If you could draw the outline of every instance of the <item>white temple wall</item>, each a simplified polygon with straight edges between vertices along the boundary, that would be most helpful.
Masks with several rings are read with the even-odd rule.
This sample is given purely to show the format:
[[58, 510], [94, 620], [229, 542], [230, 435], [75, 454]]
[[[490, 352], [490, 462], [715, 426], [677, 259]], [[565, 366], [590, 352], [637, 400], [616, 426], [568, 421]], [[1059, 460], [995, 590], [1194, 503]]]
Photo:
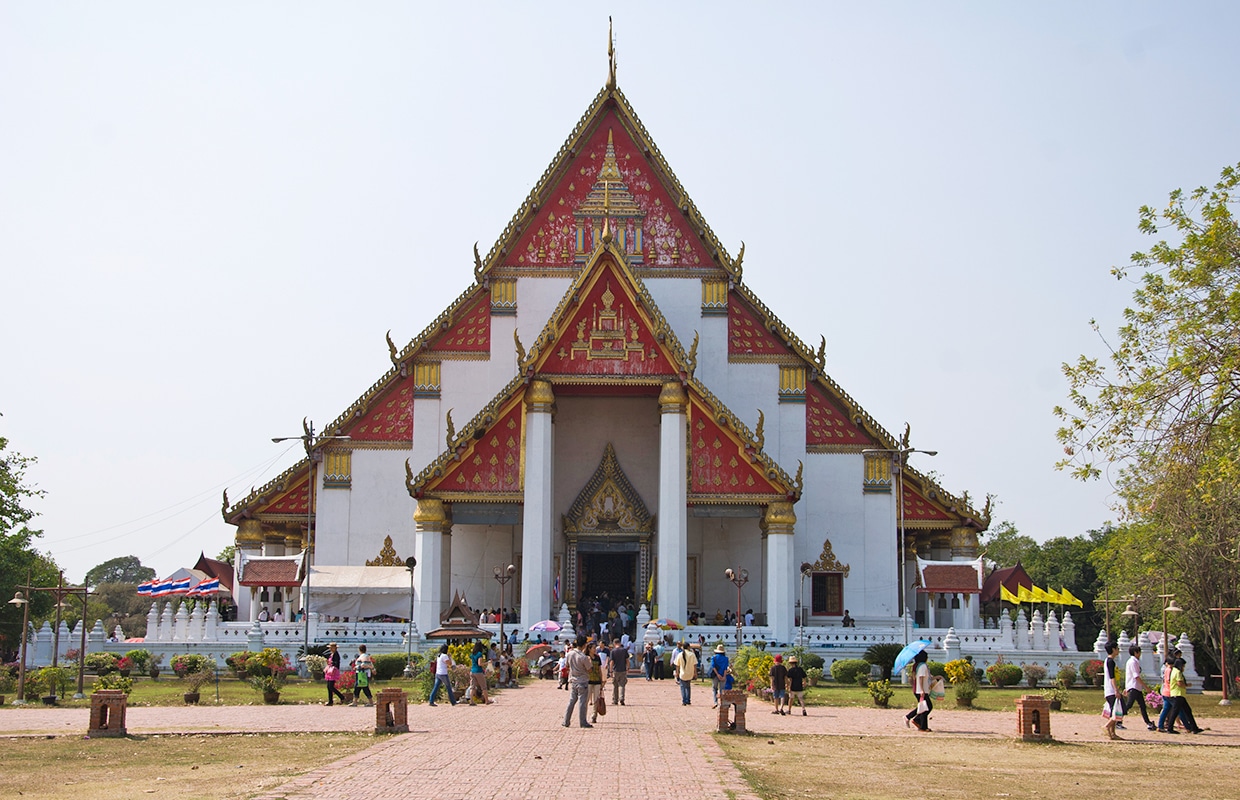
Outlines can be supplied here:
[[[705, 318], [701, 317], [702, 295], [702, 284], [700, 279], [668, 278], [653, 278], [642, 280], [687, 353], [694, 339], [694, 331], [702, 333], [702, 339], [707, 338], [702, 328], [702, 322], [713, 319], [723, 320], [726, 332], [726, 316]], [[701, 345], [699, 345], [699, 358], [701, 354]]]
[[748, 569], [751, 581], [742, 588], [742, 611], [752, 607], [756, 613], [765, 612], [764, 578], [761, 573], [762, 557], [762, 543], [757, 510], [752, 517], [689, 517], [687, 542], [689, 558], [697, 558], [697, 605], [690, 603], [690, 609], [705, 613], [712, 618], [717, 610], [723, 612], [736, 609], [736, 588], [724, 575], [725, 569]]
[[[520, 541], [516, 525], [456, 525], [452, 528], [451, 543], [451, 571], [448, 590], [449, 598], [457, 591], [462, 592], [473, 609], [496, 609], [500, 603], [500, 586], [494, 578], [493, 567], [503, 567], [517, 562], [515, 550]], [[504, 588], [504, 605], [510, 607], [514, 605], [513, 595], [519, 583], [519, 576]]]
[[553, 505], [555, 510], [555, 536], [562, 535], [562, 515], [566, 513], [601, 461], [607, 443], [613, 444], [619, 464], [651, 514], [656, 514], [658, 505], [659, 449], [660, 416], [657, 397], [627, 397], [613, 398], [557, 396], [555, 424], [555, 463]]
[[409, 495], [404, 483], [404, 460], [410, 456], [408, 450], [353, 450], [351, 487], [320, 489], [317, 503], [316, 564], [361, 566], [379, 556], [385, 537], [390, 536], [399, 557], [403, 559], [413, 554], [415, 530], [413, 519], [416, 503]]

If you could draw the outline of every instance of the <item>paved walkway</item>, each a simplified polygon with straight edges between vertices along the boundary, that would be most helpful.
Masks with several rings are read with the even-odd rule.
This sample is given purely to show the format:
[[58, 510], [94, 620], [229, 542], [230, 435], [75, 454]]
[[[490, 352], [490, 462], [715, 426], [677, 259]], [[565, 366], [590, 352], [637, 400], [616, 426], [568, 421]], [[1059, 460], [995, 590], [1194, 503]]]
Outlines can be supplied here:
[[[498, 694], [494, 706], [411, 706], [409, 735], [378, 738], [374, 746], [294, 780], [263, 796], [264, 800], [315, 800], [388, 798], [557, 798], [563, 795], [563, 781], [571, 779], [575, 793], [614, 794], [622, 779], [626, 798], [640, 799], [691, 795], [695, 798], [753, 800], [754, 796], [710, 735], [715, 719], [709, 687], [695, 684], [692, 707], [681, 706], [675, 682], [629, 679], [627, 705], [610, 709], [592, 730], [561, 727], [567, 694], [545, 680]], [[130, 734], [280, 731], [370, 731], [375, 723], [371, 707], [273, 706], [132, 707], [126, 714]], [[920, 737], [1011, 738], [1015, 732], [1014, 713], [937, 710], [932, 715], [933, 734], [920, 734], [903, 726], [904, 709], [811, 708], [808, 716], [773, 716], [767, 704], [750, 699], [748, 727], [758, 734], [870, 735]], [[27, 734], [83, 735], [88, 723], [88, 710], [30, 707], [0, 711], [0, 736]], [[1200, 719], [1212, 729], [1201, 735], [1170, 736], [1146, 731], [1138, 719], [1113, 747], [1145, 743], [1158, 746], [1240, 745], [1240, 719]], [[1102, 742], [1097, 714], [1052, 714], [1052, 730], [1057, 740]]]

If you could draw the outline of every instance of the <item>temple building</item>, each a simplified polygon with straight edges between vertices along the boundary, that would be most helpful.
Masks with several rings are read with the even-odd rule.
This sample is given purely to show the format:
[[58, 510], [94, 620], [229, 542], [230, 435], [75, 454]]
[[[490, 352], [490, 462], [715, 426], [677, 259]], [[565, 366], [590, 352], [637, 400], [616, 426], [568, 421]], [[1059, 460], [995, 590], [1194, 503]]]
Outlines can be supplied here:
[[[308, 457], [239, 502], [224, 501], [223, 517], [236, 528], [239, 618], [252, 619], [278, 595], [286, 617], [301, 608], [308, 568], [311, 612], [336, 616], [344, 606], [405, 617], [409, 612], [407, 557], [416, 557], [412, 589], [416, 629], [432, 632], [458, 593], [476, 608], [514, 607], [523, 629], [604, 593], [682, 623], [696, 613], [713, 620], [719, 610], [751, 610], [775, 641], [791, 641], [798, 626], [838, 626], [846, 609], [863, 626], [901, 625], [905, 606], [913, 623], [941, 625], [951, 609], [976, 611], [978, 542], [990, 516], [906, 465], [909, 435], [891, 435], [825, 372], [825, 346], [808, 346], [745, 284], [741, 251], [733, 257], [708, 225], [615, 81], [614, 59], [606, 83], [489, 252], [461, 271], [462, 293], [403, 348], [388, 339], [391, 367], [319, 434], [307, 428]], [[334, 604], [352, 593], [339, 576], [353, 575], [355, 595], [379, 586], [371, 603]], [[517, 572], [506, 590], [492, 575], [511, 563]], [[746, 570], [750, 581], [739, 588], [724, 575], [725, 569]], [[326, 579], [331, 591], [315, 595], [320, 574]], [[923, 585], [937, 574], [943, 586]]]

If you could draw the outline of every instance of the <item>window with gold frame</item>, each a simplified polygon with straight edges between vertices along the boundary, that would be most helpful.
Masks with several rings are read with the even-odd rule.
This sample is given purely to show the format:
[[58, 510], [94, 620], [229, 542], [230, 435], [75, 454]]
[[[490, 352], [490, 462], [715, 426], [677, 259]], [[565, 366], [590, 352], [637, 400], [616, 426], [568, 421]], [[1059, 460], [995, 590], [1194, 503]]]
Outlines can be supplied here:
[[843, 584], [844, 574], [840, 572], [812, 572], [811, 577], [811, 616], [842, 616], [844, 608], [843, 603]]

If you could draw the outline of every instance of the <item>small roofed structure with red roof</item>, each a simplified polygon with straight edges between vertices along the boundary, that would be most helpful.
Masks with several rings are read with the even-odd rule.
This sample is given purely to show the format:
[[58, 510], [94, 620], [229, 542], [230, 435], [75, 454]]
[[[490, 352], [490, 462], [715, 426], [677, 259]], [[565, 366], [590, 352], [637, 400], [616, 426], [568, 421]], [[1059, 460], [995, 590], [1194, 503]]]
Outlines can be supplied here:
[[980, 609], [971, 596], [981, 594], [984, 580], [984, 568], [981, 558], [965, 561], [933, 561], [916, 557], [918, 592], [930, 596], [928, 626], [934, 626], [976, 627]]

